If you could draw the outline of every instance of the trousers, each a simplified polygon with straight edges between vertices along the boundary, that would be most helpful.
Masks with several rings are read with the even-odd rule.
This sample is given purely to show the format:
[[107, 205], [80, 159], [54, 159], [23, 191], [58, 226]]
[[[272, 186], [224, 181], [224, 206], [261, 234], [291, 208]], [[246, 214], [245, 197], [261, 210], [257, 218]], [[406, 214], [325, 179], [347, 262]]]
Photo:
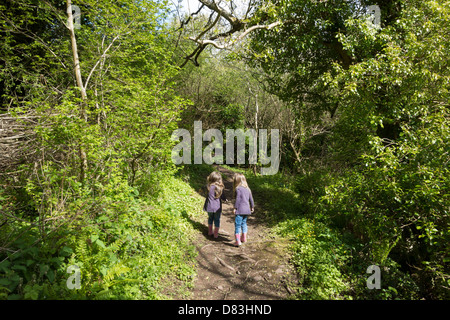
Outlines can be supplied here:
[[211, 225], [214, 223], [215, 227], [219, 228], [220, 227], [220, 223], [221, 213], [219, 212], [213, 213], [215, 212], [208, 212], [208, 224]]
[[247, 233], [248, 228], [247, 225], [247, 221], [248, 215], [238, 215], [238, 213], [235, 217], [235, 234], [240, 234], [242, 229], [242, 233]]

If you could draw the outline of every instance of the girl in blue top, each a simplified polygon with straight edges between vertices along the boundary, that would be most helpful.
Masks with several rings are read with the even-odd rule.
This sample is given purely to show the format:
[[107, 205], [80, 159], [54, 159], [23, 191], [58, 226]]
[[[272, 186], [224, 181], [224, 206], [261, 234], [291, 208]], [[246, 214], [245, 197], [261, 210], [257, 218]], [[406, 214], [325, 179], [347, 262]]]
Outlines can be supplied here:
[[[247, 183], [246, 179], [244, 175], [240, 173], [235, 173], [233, 180], [233, 187], [236, 200], [235, 203], [233, 212], [235, 215], [235, 240], [236, 238], [235, 246], [240, 246], [242, 243], [247, 241], [247, 219], [250, 214], [254, 211], [254, 203], [251, 191]], [[242, 235], [240, 234], [242, 229]]]

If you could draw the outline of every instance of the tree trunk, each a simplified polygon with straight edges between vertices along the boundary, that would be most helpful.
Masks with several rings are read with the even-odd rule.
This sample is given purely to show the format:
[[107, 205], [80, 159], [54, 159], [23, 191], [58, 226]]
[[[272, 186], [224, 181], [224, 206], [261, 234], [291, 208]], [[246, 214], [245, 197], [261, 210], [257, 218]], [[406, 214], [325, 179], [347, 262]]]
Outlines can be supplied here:
[[73, 20], [71, 0], [67, 0], [67, 13], [68, 17], [67, 24], [70, 34], [72, 51], [73, 55], [74, 65], [74, 71], [77, 83], [77, 85], [80, 89], [82, 98], [84, 100], [87, 98], [86, 91], [84, 87], [82, 78], [81, 73], [80, 63], [78, 53], [76, 40], [74, 27]]
[[[80, 63], [78, 53], [73, 21], [72, 8], [71, 0], [67, 0], [67, 13], [68, 17], [67, 24], [67, 28], [69, 29], [74, 63], [74, 71], [76, 79], [77, 85], [81, 92], [82, 101], [80, 111], [80, 116], [83, 120], [87, 122], [87, 114], [85, 108], [85, 102], [87, 99], [86, 90], [83, 84], [81, 73]], [[84, 183], [87, 167], [87, 157], [81, 142], [79, 147], [80, 167], [80, 179], [82, 183]]]
[[[258, 100], [258, 96], [256, 93], [255, 98], [255, 108], [256, 106], [255, 115], [255, 129], [256, 135], [255, 133], [254, 142], [256, 148], [258, 141], [258, 115], [259, 109]], [[256, 175], [257, 165], [258, 164], [254, 164], [253, 167], [253, 171], [254, 175]]]

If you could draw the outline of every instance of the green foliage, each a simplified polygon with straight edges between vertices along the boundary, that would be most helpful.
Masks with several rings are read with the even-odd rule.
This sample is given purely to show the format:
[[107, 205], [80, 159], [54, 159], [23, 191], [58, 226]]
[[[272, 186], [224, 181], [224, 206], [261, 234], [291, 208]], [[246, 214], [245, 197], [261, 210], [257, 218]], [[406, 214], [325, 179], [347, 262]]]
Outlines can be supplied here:
[[263, 202], [258, 203], [257, 214], [264, 217], [264, 220], [274, 226], [275, 232], [291, 241], [290, 249], [291, 253], [291, 261], [296, 268], [298, 279], [296, 298], [301, 299], [351, 299], [352, 279], [353, 275], [348, 269], [351, 247], [342, 237], [338, 231], [331, 228], [326, 223], [310, 217], [315, 206], [310, 202], [312, 198], [311, 194], [303, 195], [293, 191], [299, 188], [300, 181], [279, 173], [275, 175], [267, 176], [255, 175], [248, 169], [244, 173], [254, 194], [260, 199], [264, 199]]
[[232, 67], [224, 58], [220, 58], [223, 65], [219, 65], [214, 61], [207, 59], [201, 63], [199, 67], [188, 66], [183, 70], [179, 74], [176, 78], [177, 84], [177, 92], [184, 97], [189, 98], [192, 102], [192, 107], [185, 109], [182, 115], [179, 127], [190, 128], [194, 121], [201, 120], [204, 129], [214, 128], [220, 130], [243, 128], [245, 123], [245, 108], [249, 101], [249, 95], [248, 86], [246, 85], [243, 71]]
[[295, 1], [267, 1], [262, 1], [254, 17], [255, 21], [269, 23], [275, 21], [283, 21], [281, 25], [268, 32], [264, 30], [257, 31], [251, 37], [250, 49], [245, 53], [245, 57], [250, 60], [251, 65], [261, 68], [268, 74], [270, 90], [292, 105], [299, 105], [300, 110], [308, 108], [308, 112], [303, 113], [309, 117], [314, 118], [320, 117], [323, 112], [334, 112], [336, 102], [333, 91], [328, 90], [328, 86], [320, 81], [324, 72], [329, 71], [333, 63], [337, 63], [342, 66], [348, 66], [350, 60], [341, 49], [335, 36], [338, 30], [344, 28], [344, 22], [348, 17], [361, 14], [362, 8], [359, 2], [337, 0], [323, 1], [296, 0]]
[[[70, 39], [62, 22], [66, 21], [66, 6], [51, 1], [41, 4], [34, 10], [33, 1], [25, 1], [30, 7], [14, 1], [6, 5], [12, 12], [2, 16], [0, 28], [5, 40], [0, 46], [2, 69], [0, 76], [1, 96], [11, 116], [33, 119], [29, 130], [31, 138], [24, 157], [16, 159], [2, 177], [0, 228], [0, 298], [11, 299], [154, 299], [165, 297], [164, 284], [177, 280], [180, 287], [191, 284], [195, 273], [194, 259], [195, 251], [191, 244], [192, 228], [189, 217], [199, 212], [202, 204], [187, 184], [173, 178], [175, 169], [169, 155], [173, 144], [170, 137], [187, 102], [174, 93], [173, 78], [178, 71], [170, 62], [171, 56], [165, 24], [167, 10], [163, 2], [143, 1], [128, 1], [124, 3], [102, 3], [86, 0], [77, 3], [82, 13], [81, 27], [75, 31], [82, 75], [87, 93], [87, 99], [81, 99], [79, 89], [73, 87], [72, 58]], [[67, 267], [76, 264], [81, 270], [81, 289], [69, 290], [66, 285]]]
[[291, 248], [292, 252], [292, 261], [296, 268], [299, 279], [300, 290], [298, 294], [298, 298], [303, 299], [340, 299], [351, 298], [348, 294], [350, 286], [347, 276], [342, 273], [341, 269], [346, 263], [350, 256], [349, 251], [343, 243], [336, 232], [329, 228], [323, 223], [304, 218], [297, 218], [288, 220], [279, 224], [278, 228], [281, 235], [290, 237], [293, 241]]
[[[446, 191], [449, 187], [448, 170], [445, 164], [446, 157], [442, 150], [449, 148], [448, 140], [442, 137], [449, 137], [448, 122], [442, 117], [438, 120], [434, 115], [432, 120], [424, 121], [424, 126], [412, 135], [410, 131], [404, 130], [401, 139], [388, 147], [379, 139], [374, 139], [372, 145], [376, 150], [374, 155], [366, 155], [362, 158], [364, 162], [359, 170], [353, 170], [342, 176], [339, 181], [326, 188], [326, 194], [323, 199], [325, 209], [331, 216], [344, 215], [356, 234], [360, 235], [372, 247], [373, 261], [383, 264], [391, 252], [402, 261], [406, 259], [413, 263], [424, 266], [429, 271], [422, 273], [421, 277], [436, 276], [435, 281], [445, 286], [446, 270], [446, 244], [449, 238], [448, 227], [448, 195]], [[434, 291], [439, 292], [439, 288], [435, 286]]]
[[[74, 88], [72, 52], [65, 25], [65, 3], [56, 1], [13, 0], [1, 5], [0, 82], [0, 111], [18, 120], [7, 124], [20, 139], [4, 139], [14, 152], [0, 179], [0, 299], [157, 299], [166, 297], [164, 287], [172, 281], [189, 286], [194, 276], [194, 249], [190, 241], [195, 226], [190, 218], [201, 210], [202, 201], [192, 191], [202, 189], [211, 166], [192, 166], [179, 172], [181, 179], [173, 177], [176, 170], [171, 161], [171, 134], [178, 124], [188, 129], [194, 120], [204, 120], [204, 129], [254, 128], [279, 126], [283, 131], [283, 164], [302, 173], [292, 177], [282, 173], [271, 176], [247, 174], [251, 188], [265, 199], [262, 212], [279, 233], [292, 239], [292, 258], [300, 278], [299, 299], [374, 299], [446, 299], [449, 291], [448, 247], [449, 239], [449, 108], [448, 25], [450, 10], [448, 1], [395, 0], [381, 2], [381, 26], [375, 26], [364, 17], [364, 1], [258, 1], [251, 20], [256, 24], [284, 21], [272, 30], [261, 29], [251, 33], [249, 46], [234, 57], [245, 57], [252, 69], [240, 63], [231, 65], [225, 57], [215, 62], [212, 51], [199, 68], [180, 71], [173, 64], [172, 36], [166, 26], [168, 12], [166, 2], [134, 1], [115, 3], [84, 0], [77, 3], [82, 11], [82, 27], [76, 30], [81, 71], [88, 97], [81, 100], [79, 88]], [[366, 267], [372, 264], [380, 265], [383, 275], [382, 290], [370, 291], [365, 287]], [[69, 265], [81, 267], [82, 289], [69, 290], [65, 282]], [[265, 86], [290, 108], [281, 112], [279, 101], [261, 88]], [[258, 69], [260, 83], [247, 75]]]
[[[70, 225], [67, 229], [53, 232], [51, 239], [34, 246], [38, 232], [34, 228], [26, 233], [27, 237], [20, 237], [12, 246], [18, 250], [0, 264], [2, 297], [10, 299], [20, 298], [29, 299], [155, 299], [168, 298], [163, 295], [164, 289], [172, 281], [178, 279], [177, 285], [190, 286], [195, 276], [195, 260], [196, 252], [191, 243], [194, 230], [190, 218], [200, 212], [203, 202], [187, 184], [174, 178], [167, 177], [159, 197], [147, 201], [137, 198], [130, 194], [120, 210], [112, 208], [91, 218], [85, 218], [82, 226]], [[77, 265], [81, 272], [81, 289], [69, 290], [66, 286], [66, 281], [71, 275], [65, 272], [69, 265]]]
[[[330, 189], [335, 186], [334, 181], [340, 177], [323, 170], [307, 176], [303, 179], [299, 178], [293, 179], [282, 175], [266, 176], [253, 175], [248, 169], [245, 174], [253, 191], [263, 202], [258, 204], [258, 215], [262, 215], [278, 234], [290, 240], [291, 262], [295, 265], [298, 278], [298, 284], [292, 284], [296, 289], [296, 298], [301, 299], [418, 299], [420, 295], [420, 288], [417, 282], [417, 277], [405, 271], [403, 267], [389, 256], [381, 264], [379, 260], [374, 260], [375, 249], [365, 242], [349, 220], [349, 215], [329, 210], [329, 205], [325, 200]], [[365, 269], [372, 264], [379, 264], [382, 274], [382, 284], [380, 290], [369, 290], [366, 283], [368, 276]], [[321, 192], [310, 191], [311, 186]]]
[[[334, 86], [343, 88], [341, 96], [346, 105], [342, 110], [340, 139], [336, 139], [336, 144], [357, 149], [356, 153], [352, 152], [354, 167], [348, 170], [334, 183], [326, 189], [325, 210], [332, 215], [344, 215], [356, 234], [371, 246], [374, 262], [383, 264], [391, 255], [404, 265], [414, 266], [411, 271], [416, 275], [421, 292], [435, 298], [442, 298], [448, 295], [445, 289], [449, 271], [445, 264], [446, 248], [449, 239], [448, 198], [449, 177], [447, 165], [449, 144], [448, 89], [449, 73], [447, 68], [441, 68], [450, 44], [443, 34], [443, 21], [447, 20], [450, 13], [448, 3], [405, 1], [405, 7], [394, 24], [375, 32], [366, 28], [363, 23], [352, 20], [347, 21], [350, 33], [339, 35], [343, 45], [356, 56], [356, 51], [367, 53], [367, 47], [354, 39], [366, 38], [372, 49], [377, 48], [377, 55], [371, 54], [361, 58], [360, 62], [351, 66], [348, 71], [340, 70], [338, 77], [334, 77]], [[349, 138], [345, 133], [356, 126], [358, 134], [356, 139]]]
[[349, 232], [366, 248], [359, 263], [383, 265], [389, 279], [381, 292], [367, 295], [357, 284], [354, 295], [381, 298], [421, 298], [442, 299], [448, 297], [448, 282], [449, 200], [447, 191], [449, 187], [448, 156], [450, 134], [448, 109], [449, 93], [449, 69], [447, 65], [449, 46], [448, 29], [449, 1], [427, 1], [405, 0], [378, 3], [381, 9], [381, 26], [375, 26], [365, 18], [359, 2], [339, 1], [327, 1], [319, 2], [296, 0], [283, 2], [277, 7], [270, 1], [261, 2], [255, 19], [259, 22], [264, 21], [284, 20], [277, 31], [261, 30], [253, 35], [248, 56], [252, 65], [263, 68], [271, 78], [271, 89], [292, 105], [293, 113], [300, 129], [314, 123], [327, 129], [322, 143], [310, 144], [316, 151], [309, 163], [299, 156], [310, 153], [307, 145], [301, 143], [297, 156], [302, 174], [297, 178], [296, 190], [305, 210], [298, 211], [345, 232]]

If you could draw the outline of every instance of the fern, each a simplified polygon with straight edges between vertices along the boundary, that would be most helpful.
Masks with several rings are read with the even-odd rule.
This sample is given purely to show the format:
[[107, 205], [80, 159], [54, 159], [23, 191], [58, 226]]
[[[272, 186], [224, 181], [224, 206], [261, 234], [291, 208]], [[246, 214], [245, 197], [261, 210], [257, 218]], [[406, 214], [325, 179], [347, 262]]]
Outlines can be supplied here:
[[78, 258], [78, 260], [82, 262], [84, 261], [88, 261], [90, 257], [89, 250], [89, 249], [87, 246], [87, 235], [83, 235], [78, 239], [76, 247], [76, 254]]
[[119, 262], [113, 266], [108, 270], [106, 275], [103, 278], [101, 288], [103, 289], [95, 294], [95, 299], [103, 300], [110, 299], [114, 298], [114, 291], [109, 289], [120, 283], [125, 283], [138, 282], [138, 279], [117, 279], [132, 270], [123, 263], [125, 262]]
[[103, 290], [95, 294], [95, 300], [107, 300], [113, 298], [113, 292], [107, 288]]
[[122, 262], [119, 262], [111, 268], [108, 271], [104, 278], [105, 283], [113, 283], [114, 280], [116, 276], [119, 276], [123, 274], [128, 273], [131, 269], [123, 264]]

